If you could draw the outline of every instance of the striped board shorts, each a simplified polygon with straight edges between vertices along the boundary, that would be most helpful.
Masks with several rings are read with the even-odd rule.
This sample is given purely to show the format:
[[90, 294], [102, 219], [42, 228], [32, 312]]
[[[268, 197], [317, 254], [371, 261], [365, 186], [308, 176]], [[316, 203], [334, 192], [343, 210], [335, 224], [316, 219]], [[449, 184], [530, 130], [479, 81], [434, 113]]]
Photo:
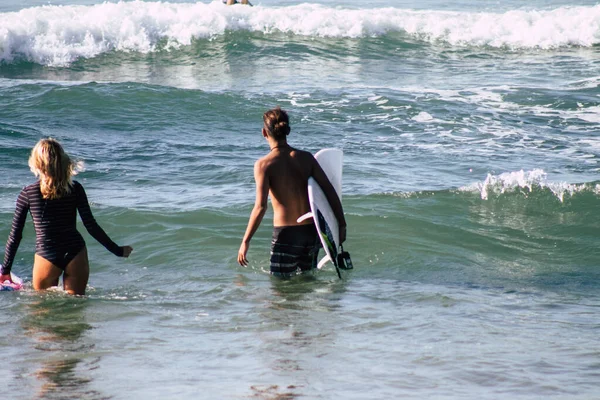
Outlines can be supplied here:
[[274, 227], [271, 246], [270, 269], [272, 275], [283, 277], [290, 277], [316, 268], [320, 241], [314, 224], [292, 226]]

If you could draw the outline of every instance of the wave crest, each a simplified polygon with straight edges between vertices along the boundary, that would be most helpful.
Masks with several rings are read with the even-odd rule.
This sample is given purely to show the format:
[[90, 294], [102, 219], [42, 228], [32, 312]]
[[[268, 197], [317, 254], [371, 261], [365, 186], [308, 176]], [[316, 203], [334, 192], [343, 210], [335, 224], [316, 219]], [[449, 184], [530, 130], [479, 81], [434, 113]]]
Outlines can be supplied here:
[[565, 197], [572, 197], [578, 193], [592, 193], [596, 195], [600, 195], [600, 184], [592, 183], [574, 184], [563, 182], [548, 182], [547, 175], [542, 169], [536, 169], [531, 171], [526, 171], [522, 170], [513, 172], [503, 173], [499, 175], [488, 174], [485, 180], [459, 189], [460, 191], [469, 192], [478, 192], [483, 200], [488, 200], [492, 195], [499, 196], [505, 193], [521, 193], [528, 195], [537, 190], [551, 192], [560, 202], [564, 202]]
[[283, 7], [227, 7], [220, 2], [188, 4], [134, 1], [83, 6], [46, 6], [24, 9], [18, 12], [0, 13], [0, 61], [9, 63], [19, 58], [44, 65], [65, 66], [80, 58], [89, 58], [111, 51], [132, 51], [146, 53], [162, 48], [171, 49], [190, 44], [195, 39], [210, 38], [224, 34], [228, 30], [242, 30], [266, 34], [281, 33], [315, 37], [354, 38], [385, 35], [394, 32], [407, 35], [413, 39], [459, 46], [486, 46], [519, 49], [539, 48], [546, 49], [567, 46], [592, 46], [600, 42], [600, 5], [589, 7], [563, 7], [546, 11], [532, 11], [516, 10], [500, 13], [447, 12], [443, 11], [418, 11], [394, 8], [356, 9], [335, 8], [312, 4]]

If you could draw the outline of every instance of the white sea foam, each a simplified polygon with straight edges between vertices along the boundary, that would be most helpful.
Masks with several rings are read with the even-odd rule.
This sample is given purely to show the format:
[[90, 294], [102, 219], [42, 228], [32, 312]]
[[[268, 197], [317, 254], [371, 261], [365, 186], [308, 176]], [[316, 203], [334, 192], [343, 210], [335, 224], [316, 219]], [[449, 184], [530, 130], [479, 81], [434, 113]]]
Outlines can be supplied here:
[[423, 111], [418, 114], [412, 117], [411, 119], [417, 122], [431, 122], [435, 119], [428, 113]]
[[522, 170], [518, 171], [503, 173], [499, 175], [488, 174], [486, 178], [483, 182], [479, 182], [460, 188], [459, 191], [472, 192], [479, 192], [483, 200], [488, 200], [491, 194], [496, 194], [511, 193], [520, 190], [526, 193], [532, 193], [535, 189], [548, 190], [551, 192], [563, 203], [565, 196], [572, 196], [576, 193], [584, 191], [595, 191], [597, 188], [592, 187], [588, 184], [572, 184], [564, 182], [548, 182], [547, 175], [542, 169], [535, 169], [530, 171], [526, 171]]
[[588, 122], [596, 123], [600, 123], [600, 106], [593, 106], [585, 108], [580, 106], [580, 109], [574, 112], [575, 117]]
[[[524, 105], [517, 102], [505, 101], [506, 94], [517, 92], [516, 88], [504, 85], [498, 86], [472, 87], [467, 87], [460, 90], [437, 89], [433, 88], [410, 87], [394, 88], [396, 90], [408, 93], [438, 96], [440, 100], [456, 103], [460, 102], [462, 103], [473, 104], [499, 112], [507, 111], [511, 113], [525, 116], [532, 115], [543, 117], [559, 118], [565, 121], [575, 120], [576, 124], [582, 121], [593, 123], [600, 123], [600, 106], [594, 105], [587, 106], [578, 102], [578, 109], [561, 109], [551, 104], [545, 105]], [[503, 136], [513, 134], [503, 129], [492, 133], [497, 136]], [[573, 125], [568, 129], [589, 131], [590, 127]], [[592, 147], [597, 147], [593, 141]]]
[[576, 90], [587, 89], [594, 89], [600, 86], [600, 76], [594, 76], [596, 77], [592, 77], [573, 82], [572, 81], [569, 85], [570, 87]]
[[522, 49], [535, 48], [547, 49], [565, 46], [591, 46], [600, 42], [600, 6], [559, 7], [553, 10], [537, 11], [514, 10], [503, 13], [450, 12], [442, 11], [419, 11], [395, 8], [350, 9], [327, 7], [315, 4], [306, 4], [284, 7], [228, 7], [217, 1], [210, 3], [134, 2], [106, 3], [90, 6], [42, 6], [9, 13], [0, 13], [0, 61], [10, 62], [17, 57], [45, 65], [67, 65], [80, 57], [89, 58], [110, 51], [133, 51], [145, 53], [155, 51], [159, 44], [167, 48], [189, 45], [194, 38], [209, 38], [221, 35], [228, 30], [244, 30], [268, 34], [278, 32], [307, 36], [356, 38], [398, 32], [420, 40], [462, 46], [486, 46]]

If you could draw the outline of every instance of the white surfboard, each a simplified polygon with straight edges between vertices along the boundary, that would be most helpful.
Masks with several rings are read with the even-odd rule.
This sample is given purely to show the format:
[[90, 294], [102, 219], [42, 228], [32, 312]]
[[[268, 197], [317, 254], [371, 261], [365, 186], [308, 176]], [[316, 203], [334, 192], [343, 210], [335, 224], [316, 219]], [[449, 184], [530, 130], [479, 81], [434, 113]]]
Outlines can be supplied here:
[[[333, 263], [337, 266], [337, 260], [338, 250], [340, 246], [339, 239], [339, 227], [337, 219], [324, 193], [315, 180], [311, 177], [308, 181], [308, 193], [311, 212], [304, 215], [297, 219], [299, 222], [312, 217], [325, 252], [325, 256], [320, 260], [317, 267], [320, 269], [329, 261]], [[337, 193], [341, 202], [342, 194], [342, 177], [343, 155], [342, 150], [333, 148], [321, 150], [315, 154], [315, 157], [326, 174]]]

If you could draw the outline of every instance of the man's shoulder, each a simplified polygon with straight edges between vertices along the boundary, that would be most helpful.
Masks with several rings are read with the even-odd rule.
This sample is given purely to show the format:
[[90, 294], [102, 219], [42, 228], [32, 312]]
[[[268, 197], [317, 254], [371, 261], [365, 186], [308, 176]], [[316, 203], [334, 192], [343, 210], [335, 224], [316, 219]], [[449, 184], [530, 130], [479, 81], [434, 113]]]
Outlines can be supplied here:
[[302, 165], [308, 166], [312, 165], [316, 161], [314, 157], [310, 152], [295, 148], [293, 148], [291, 152], [284, 155], [274, 155], [273, 153], [269, 153], [262, 157], [258, 159], [255, 163], [255, 169], [263, 171], [267, 171], [270, 167], [277, 168], [288, 163], [286, 160], [290, 160], [294, 159]]
[[254, 166], [255, 173], [264, 173], [268, 170], [269, 166], [273, 164], [273, 158], [268, 154], [264, 156], [255, 161]]
[[260, 158], [255, 161], [255, 166], [257, 167], [261, 167], [268, 163], [269, 163], [270, 159], [271, 159], [270, 154], [268, 154]]
[[294, 148], [293, 150], [299, 155], [303, 157], [313, 158], [312, 152], [311, 154], [310, 152], [300, 149]]
[[310, 152], [303, 150], [295, 148], [293, 148], [293, 150], [291, 154], [292, 158], [294, 158], [297, 160], [302, 164], [306, 165], [311, 164], [315, 161], [314, 156]]

